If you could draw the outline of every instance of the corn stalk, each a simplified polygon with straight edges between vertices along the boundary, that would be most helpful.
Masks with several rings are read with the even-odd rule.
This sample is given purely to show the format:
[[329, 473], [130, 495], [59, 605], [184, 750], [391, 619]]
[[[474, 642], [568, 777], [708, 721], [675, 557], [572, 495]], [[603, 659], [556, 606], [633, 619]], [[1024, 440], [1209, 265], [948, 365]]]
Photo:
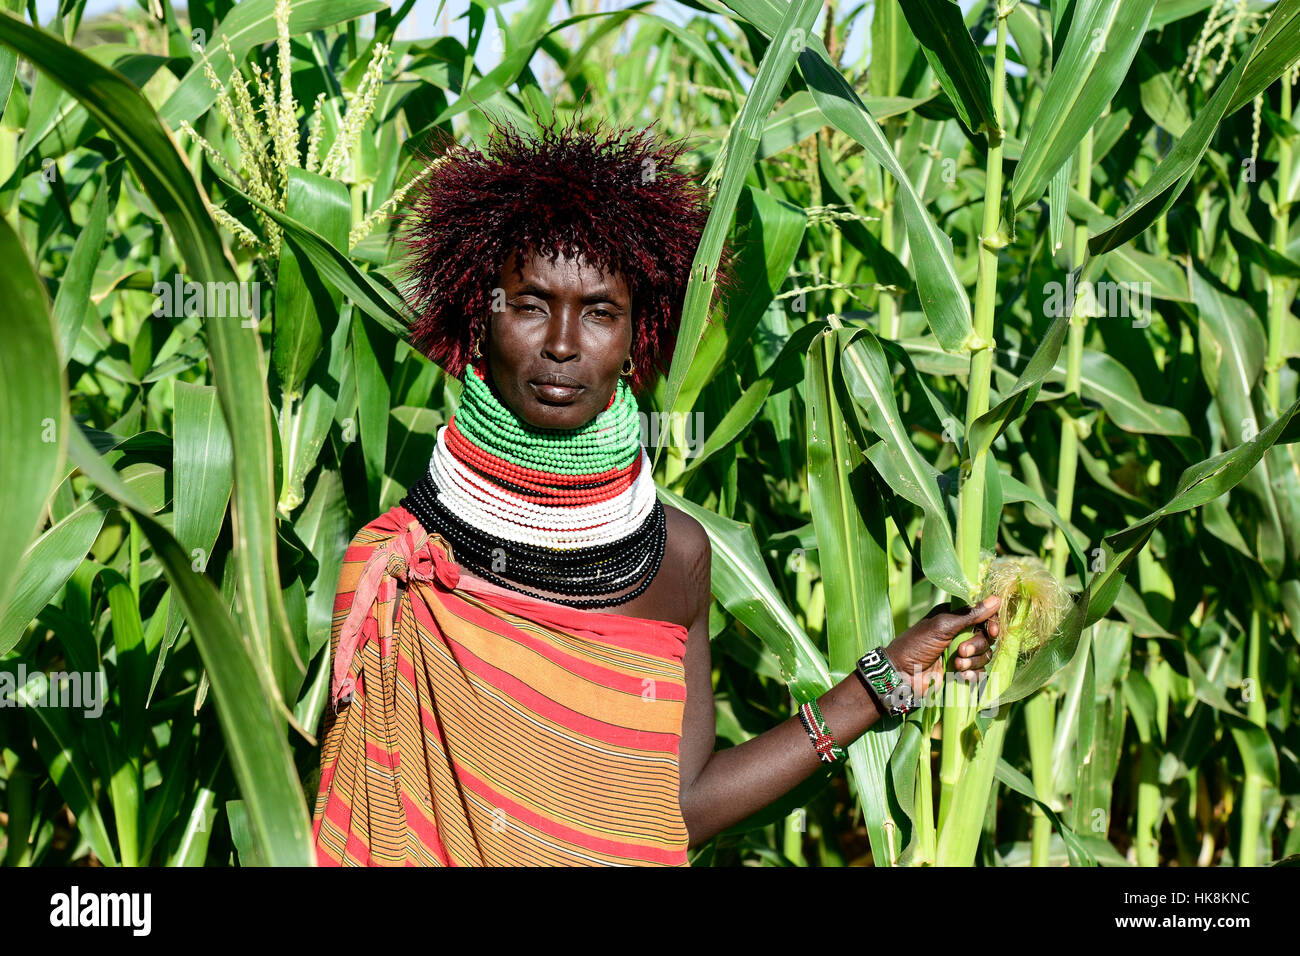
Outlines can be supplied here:
[[[978, 254], [978, 273], [973, 318], [974, 332], [968, 347], [971, 353], [965, 420], [967, 433], [989, 409], [995, 328], [994, 321], [997, 287], [998, 251], [1006, 245], [1006, 237], [1000, 232], [1003, 173], [1002, 168], [1003, 146], [1000, 137], [995, 143], [990, 136], [986, 165], [983, 215]], [[978, 449], [963, 474], [958, 503], [957, 550], [963, 572], [970, 582], [978, 582], [980, 543], [984, 519], [985, 474], [989, 456], [987, 449]], [[938, 828], [943, 832], [956, 785], [964, 770], [966, 759], [961, 739], [964, 722], [960, 717], [971, 708], [971, 687], [960, 681], [944, 694]], [[992, 79], [992, 100], [995, 119], [1001, 127], [1005, 94], [1007, 26], [1005, 16], [999, 16]], [[974, 594], [958, 595], [969, 601]]]

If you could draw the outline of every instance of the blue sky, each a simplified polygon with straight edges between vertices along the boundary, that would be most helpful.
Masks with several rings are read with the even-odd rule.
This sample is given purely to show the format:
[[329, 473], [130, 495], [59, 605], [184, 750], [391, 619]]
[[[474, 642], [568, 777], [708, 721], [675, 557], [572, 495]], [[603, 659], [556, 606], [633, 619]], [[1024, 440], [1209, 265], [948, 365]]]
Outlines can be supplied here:
[[[418, 0], [407, 22], [419, 30], [418, 34], [402, 30], [399, 37], [442, 35], [442, 23], [447, 23], [449, 33], [465, 41], [467, 37], [467, 22], [460, 18], [470, 5], [466, 2], [455, 0], [447, 3], [442, 15], [434, 18], [439, 6], [438, 0]], [[863, 51], [869, 32], [870, 10], [860, 16], [850, 34], [847, 48], [851, 63], [856, 60]], [[670, 0], [664, 0], [651, 9], [659, 15], [677, 22], [683, 22], [699, 12]], [[89, 0], [85, 9], [88, 16], [136, 4], [119, 0]], [[37, 8], [42, 24], [49, 24], [58, 6], [58, 0], [37, 0]], [[485, 72], [495, 66], [494, 57], [489, 45], [484, 44], [477, 58], [478, 66]], [[525, 0], [508, 0], [499, 6], [504, 16], [509, 20], [524, 6]], [[630, 5], [630, 0], [607, 0], [601, 5], [603, 9], [616, 9]], [[960, 0], [960, 6], [968, 11], [976, 0]]]
[[[462, 43], [468, 43], [468, 22], [463, 15], [469, 8], [468, 0], [450, 0], [438, 15], [439, 0], [416, 0], [416, 4], [398, 30], [398, 39], [413, 39], [446, 35], [456, 36]], [[861, 63], [863, 53], [870, 42], [873, 3], [863, 8], [849, 33], [844, 59], [845, 65]], [[672, 0], [659, 0], [650, 9], [659, 16], [682, 24], [696, 16], [709, 16]], [[133, 0], [88, 0], [85, 16], [89, 17], [115, 9], [137, 7]], [[500, 59], [490, 42], [480, 43], [474, 61], [482, 73], [490, 72]], [[59, 0], [36, 0], [36, 10], [43, 25], [48, 25], [59, 8]], [[508, 22], [524, 7], [526, 0], [503, 0], [498, 6]], [[598, 0], [602, 10], [622, 9], [639, 0]], [[564, 7], [556, 7], [554, 16], [559, 19], [567, 16], [572, 0], [564, 0]], [[959, 7], [968, 12], [981, 0], [958, 0]], [[1023, 74], [1023, 67], [1016, 64], [1008, 64], [1009, 73]], [[390, 7], [399, 7], [401, 0], [390, 0]], [[584, 9], [589, 10], [594, 0], [585, 0]], [[742, 79], [741, 86], [749, 87], [749, 79]], [[494, 25], [494, 19], [489, 17], [489, 31]], [[176, 0], [172, 0], [179, 10], [183, 5]], [[730, 60], [729, 53], [723, 52], [724, 60]]]

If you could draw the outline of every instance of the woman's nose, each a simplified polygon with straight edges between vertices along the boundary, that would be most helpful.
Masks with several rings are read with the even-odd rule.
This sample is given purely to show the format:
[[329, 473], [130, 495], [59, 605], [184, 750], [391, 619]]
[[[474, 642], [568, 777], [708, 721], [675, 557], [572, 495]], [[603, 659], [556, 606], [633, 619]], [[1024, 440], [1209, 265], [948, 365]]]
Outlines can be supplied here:
[[543, 348], [543, 354], [556, 361], [567, 361], [578, 354], [578, 330], [579, 316], [575, 311], [559, 305], [553, 312], [547, 326], [546, 337]]

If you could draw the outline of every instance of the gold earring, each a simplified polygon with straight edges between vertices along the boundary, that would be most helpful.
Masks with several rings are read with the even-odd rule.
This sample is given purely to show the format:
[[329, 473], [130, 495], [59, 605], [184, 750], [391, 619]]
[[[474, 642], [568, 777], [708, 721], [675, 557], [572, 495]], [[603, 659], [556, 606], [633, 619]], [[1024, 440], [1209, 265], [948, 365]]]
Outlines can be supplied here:
[[476, 338], [473, 345], [472, 357], [477, 360], [482, 358], [481, 349], [480, 347], [484, 337], [483, 332], [481, 332]]
[[635, 370], [635, 366], [633, 365], [630, 355], [625, 360], [624, 365], [621, 371], [621, 377], [630, 377]]

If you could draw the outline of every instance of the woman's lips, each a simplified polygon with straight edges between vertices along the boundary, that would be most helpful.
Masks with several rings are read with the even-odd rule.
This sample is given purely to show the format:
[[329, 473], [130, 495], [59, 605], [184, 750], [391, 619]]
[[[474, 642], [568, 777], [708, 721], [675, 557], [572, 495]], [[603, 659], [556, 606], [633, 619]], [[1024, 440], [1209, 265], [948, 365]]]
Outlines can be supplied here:
[[579, 386], [568, 386], [548, 383], [530, 382], [530, 386], [541, 399], [548, 402], [559, 404], [566, 404], [572, 402], [583, 389]]

